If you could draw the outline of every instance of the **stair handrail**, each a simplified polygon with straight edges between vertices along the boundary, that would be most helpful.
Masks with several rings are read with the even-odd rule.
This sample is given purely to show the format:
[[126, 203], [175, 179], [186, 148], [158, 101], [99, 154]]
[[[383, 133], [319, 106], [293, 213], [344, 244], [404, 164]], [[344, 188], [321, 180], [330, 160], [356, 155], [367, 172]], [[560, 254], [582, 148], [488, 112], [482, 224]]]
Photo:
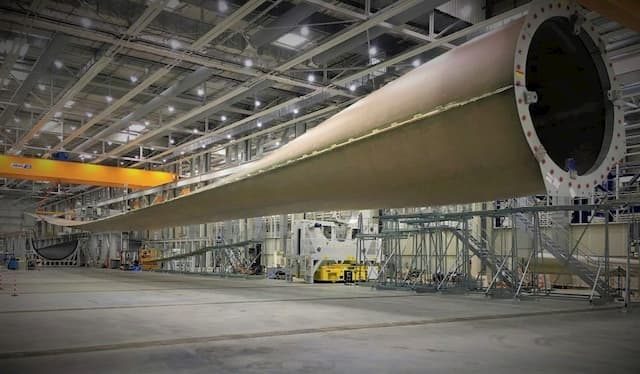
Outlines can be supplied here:
[[496, 282], [498, 277], [501, 273], [502, 269], [506, 263], [507, 259], [505, 258], [503, 262], [500, 265], [494, 275], [491, 282], [490, 283], [487, 288], [485, 295], [488, 295], [492, 287], [495, 283]]
[[597, 271], [596, 276], [594, 280], [593, 285], [589, 299], [590, 302], [592, 302], [596, 288], [598, 284], [598, 280], [600, 276], [601, 268], [601, 266], [599, 266]]
[[[579, 249], [576, 244], [571, 252], [565, 252], [555, 241], [555, 240], [546, 233], [540, 231], [540, 244], [542, 249], [545, 249], [550, 252], [556, 257], [558, 257], [558, 253], [554, 253], [559, 251], [560, 259], [564, 261], [565, 265], [569, 265], [571, 258], [573, 258], [580, 263], [581, 263], [598, 268], [598, 272], [593, 279], [585, 273], [586, 278], [590, 279], [594, 289], [599, 286], [604, 287], [600, 278], [600, 271], [602, 264], [601, 258], [594, 259], [595, 256], [590, 255]], [[525, 220], [525, 225], [528, 227], [533, 225], [525, 214], [520, 213], [515, 215], [521, 222]]]

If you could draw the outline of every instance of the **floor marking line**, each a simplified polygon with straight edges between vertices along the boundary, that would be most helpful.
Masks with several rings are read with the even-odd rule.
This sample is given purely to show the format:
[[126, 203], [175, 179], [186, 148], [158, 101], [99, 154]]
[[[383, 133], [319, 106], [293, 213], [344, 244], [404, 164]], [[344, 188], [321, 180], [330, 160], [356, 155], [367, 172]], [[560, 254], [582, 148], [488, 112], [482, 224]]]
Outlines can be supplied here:
[[13, 310], [0, 311], [0, 314], [12, 314], [35, 313], [58, 312], [80, 311], [99, 310], [124, 309], [176, 307], [181, 306], [220, 305], [237, 304], [260, 303], [311, 301], [320, 301], [366, 299], [407, 298], [424, 296], [419, 294], [407, 294], [405, 295], [385, 295], [330, 297], [302, 298], [268, 299], [243, 300], [211, 302], [188, 303], [168, 304], [129, 305], [98, 306], [94, 307], [55, 308], [47, 309], [35, 309]]
[[203, 337], [195, 337], [133, 342], [118, 343], [101, 345], [30, 351], [0, 352], [0, 360], [35, 357], [109, 351], [190, 344], [249, 339], [299, 335], [322, 333], [352, 331], [370, 329], [429, 325], [447, 323], [519, 318], [523, 317], [553, 315], [620, 310], [621, 306], [611, 306], [609, 307], [598, 307], [550, 311], [520, 313], [504, 315], [487, 315], [467, 317], [457, 317], [427, 320], [399, 321], [354, 325], [332, 326], [321, 328], [300, 329], [240, 334], [232, 334]]
[[279, 288], [287, 288], [295, 286], [271, 285], [267, 285], [265, 286], [254, 286], [228, 287], [224, 286], [216, 287], [208, 287], [204, 286], [200, 287], [190, 287], [168, 288], [146, 288], [134, 289], [112, 290], [82, 290], [60, 291], [31, 291], [21, 292], [21, 294], [53, 294], [76, 293], [90, 293], [113, 292], [130, 292], [153, 291], [162, 291], [185, 290], [204, 290], [249, 289]]

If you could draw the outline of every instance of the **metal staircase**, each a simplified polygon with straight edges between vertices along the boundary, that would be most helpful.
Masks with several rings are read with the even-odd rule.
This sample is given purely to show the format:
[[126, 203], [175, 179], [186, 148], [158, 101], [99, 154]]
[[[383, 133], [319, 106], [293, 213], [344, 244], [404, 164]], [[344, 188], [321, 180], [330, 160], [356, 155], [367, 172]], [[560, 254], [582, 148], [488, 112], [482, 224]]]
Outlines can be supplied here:
[[[545, 250], [550, 253], [559, 260], [565, 263], [568, 268], [583, 281], [587, 284], [601, 296], [607, 295], [609, 288], [607, 284], [601, 277], [602, 262], [598, 259], [596, 259], [582, 251], [576, 248], [571, 252], [566, 248], [558, 243], [550, 236], [544, 232], [540, 232], [540, 249]], [[528, 216], [522, 213], [515, 214], [516, 224], [520, 225], [532, 236], [535, 231], [533, 222]], [[591, 269], [597, 269], [596, 273]]]
[[235, 272], [239, 272], [242, 268], [242, 263], [240, 259], [239, 259], [235, 250], [234, 249], [236, 248], [225, 248], [224, 251], [228, 258], [231, 266]]
[[506, 256], [498, 255], [488, 250], [486, 246], [483, 245], [481, 241], [470, 234], [466, 236], [462, 229], [457, 228], [452, 231], [457, 238], [462, 241], [468, 240], [470, 250], [479, 258], [491, 268], [506, 285], [513, 287], [514, 281], [514, 277], [512, 271], [508, 268]]

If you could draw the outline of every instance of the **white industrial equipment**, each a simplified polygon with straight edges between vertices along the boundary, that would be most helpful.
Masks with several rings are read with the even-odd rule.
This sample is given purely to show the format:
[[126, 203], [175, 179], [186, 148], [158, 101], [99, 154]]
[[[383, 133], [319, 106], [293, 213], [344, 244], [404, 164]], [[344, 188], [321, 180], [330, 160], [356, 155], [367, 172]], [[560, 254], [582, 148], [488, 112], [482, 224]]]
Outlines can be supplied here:
[[[290, 275], [297, 275], [309, 283], [314, 283], [314, 275], [323, 264], [332, 263], [343, 263], [348, 261], [355, 262], [356, 258], [358, 228], [348, 223], [336, 221], [300, 220], [293, 223], [291, 241], [291, 252], [287, 257], [287, 265]], [[367, 279], [375, 279], [378, 271], [370, 270], [367, 275]], [[380, 255], [378, 251], [376, 258], [378, 263]], [[375, 269], [372, 265], [369, 269]]]

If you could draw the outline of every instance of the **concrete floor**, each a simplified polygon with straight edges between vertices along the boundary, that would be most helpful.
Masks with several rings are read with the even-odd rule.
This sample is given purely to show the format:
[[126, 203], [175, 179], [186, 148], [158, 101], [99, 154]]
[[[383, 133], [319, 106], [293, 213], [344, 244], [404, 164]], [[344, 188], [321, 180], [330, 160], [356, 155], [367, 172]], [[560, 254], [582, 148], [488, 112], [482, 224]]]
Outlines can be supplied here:
[[[420, 295], [399, 291], [376, 291], [369, 288], [338, 285], [309, 285], [270, 280], [223, 279], [211, 277], [80, 269], [21, 272], [1, 272], [3, 289], [0, 293], [0, 373], [184, 373], [227, 373], [244, 372], [267, 373], [299, 372], [312, 373], [390, 373], [487, 372], [638, 373], [640, 369], [640, 309], [629, 314], [615, 308], [590, 307], [588, 302], [544, 299], [516, 302], [509, 300], [492, 300], [476, 295]], [[12, 296], [14, 277], [18, 296]]]

